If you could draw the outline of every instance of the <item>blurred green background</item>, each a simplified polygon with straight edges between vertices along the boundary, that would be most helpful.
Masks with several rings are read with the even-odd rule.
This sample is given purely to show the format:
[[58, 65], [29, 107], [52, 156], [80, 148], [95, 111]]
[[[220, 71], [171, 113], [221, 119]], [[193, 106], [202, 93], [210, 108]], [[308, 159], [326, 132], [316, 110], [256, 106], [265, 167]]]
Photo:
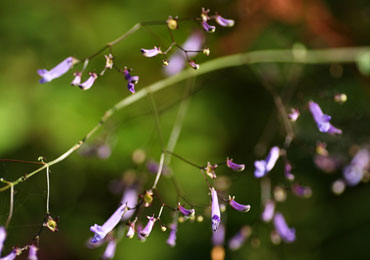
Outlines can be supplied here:
[[[231, 180], [230, 193], [236, 195], [238, 201], [251, 203], [252, 211], [244, 214], [228, 210], [223, 216], [226, 221], [227, 239], [234, 235], [242, 225], [252, 225], [253, 235], [239, 251], [233, 252], [226, 249], [226, 259], [369, 259], [370, 207], [368, 200], [370, 193], [369, 185], [365, 184], [349, 189], [339, 197], [330, 192], [330, 184], [342, 174], [340, 170], [328, 175], [314, 167], [313, 156], [317, 139], [327, 142], [329, 152], [351, 160], [350, 149], [353, 145], [368, 145], [370, 128], [370, 79], [359, 73], [355, 65], [321, 65], [263, 64], [223, 70], [204, 75], [191, 82], [182, 82], [153, 96], [160, 112], [160, 125], [166, 143], [187, 84], [191, 84], [193, 90], [182, 130], [175, 152], [200, 165], [223, 161], [228, 156], [246, 164], [246, 171], [238, 174], [220, 166], [216, 173]], [[0, 87], [0, 157], [36, 161], [40, 155], [50, 161], [66, 151], [96, 125], [103, 113], [118, 101], [129, 95], [123, 76], [115, 71], [107, 71], [88, 92], [70, 86], [72, 72], [47, 84], [38, 84], [37, 69], [53, 67], [69, 55], [80, 58], [90, 55], [140, 21], [166, 20], [168, 16], [197, 17], [203, 6], [237, 21], [232, 29], [218, 27], [214, 34], [207, 34], [206, 44], [211, 50], [211, 57], [198, 56], [197, 62], [228, 54], [253, 50], [288, 48], [299, 42], [310, 48], [323, 48], [343, 46], [370, 45], [370, 6], [368, 1], [322, 0], [309, 0], [165, 1], [52, 1], [40, 0], [28, 1], [14, 0], [0, 2]], [[143, 189], [151, 186], [154, 176], [132, 162], [131, 155], [136, 148], [144, 149], [148, 158], [159, 160], [160, 144], [149, 100], [143, 100], [117, 113], [86, 145], [92, 146], [103, 143], [111, 146], [112, 156], [104, 160], [75, 153], [61, 163], [51, 168], [51, 214], [60, 217], [58, 233], [43, 231], [40, 241], [39, 259], [99, 259], [105, 247], [94, 250], [87, 249], [86, 242], [91, 235], [89, 227], [95, 223], [102, 224], [117, 207], [122, 195], [110, 192], [111, 181], [121, 179], [123, 174], [130, 170], [136, 171], [145, 184]], [[313, 193], [311, 199], [301, 199], [289, 194], [286, 202], [278, 205], [278, 210], [284, 213], [289, 225], [296, 228], [297, 240], [294, 244], [273, 245], [268, 237], [273, 225], [261, 223], [260, 181], [253, 177], [253, 160], [264, 158], [270, 146], [284, 143], [284, 130], [275, 109], [271, 95], [263, 86], [262, 81], [268, 81], [286, 101], [287, 108], [298, 107], [303, 115], [293, 126], [297, 136], [287, 153], [297, 179], [301, 183], [312, 187]], [[162, 233], [157, 226], [146, 242], [124, 239], [119, 243], [115, 259], [209, 259], [212, 246], [210, 222], [206, 216], [204, 223], [185, 223], [180, 225], [176, 248], [169, 248], [165, 242], [169, 232]], [[13, 245], [26, 245], [38, 231], [45, 215], [46, 186], [45, 174], [41, 173], [16, 187], [14, 216], [8, 229], [8, 236], [3, 253], [9, 251]], [[113, 48], [117, 64], [134, 68], [133, 74], [140, 76], [138, 90], [164, 77], [160, 58], [147, 59], [140, 54], [140, 48], [150, 48], [160, 42], [147, 31], [141, 30]], [[200, 171], [172, 157], [170, 166], [181, 189], [190, 200], [203, 205], [209, 203], [208, 189]], [[319, 103], [325, 112], [333, 116], [333, 124], [345, 132], [338, 138], [319, 133], [306, 107], [310, 98]], [[0, 176], [12, 181], [37, 167], [32, 165], [7, 162], [0, 162]], [[166, 203], [176, 207], [177, 196], [169, 177], [160, 179], [158, 190]], [[184, 21], [175, 33], [177, 42], [183, 42], [198, 25]], [[5, 223], [8, 213], [9, 191], [0, 194], [0, 224]], [[285, 185], [282, 160], [270, 174], [273, 185]], [[100, 55], [89, 64], [88, 71], [100, 71], [106, 61]], [[165, 45], [170, 43], [166, 28], [156, 26], [151, 29], [160, 35]], [[335, 103], [332, 97], [337, 93], [347, 93], [348, 101], [342, 105]], [[170, 223], [169, 211], [165, 209], [163, 222]], [[158, 211], [158, 204], [155, 208], [146, 210], [147, 216]]]

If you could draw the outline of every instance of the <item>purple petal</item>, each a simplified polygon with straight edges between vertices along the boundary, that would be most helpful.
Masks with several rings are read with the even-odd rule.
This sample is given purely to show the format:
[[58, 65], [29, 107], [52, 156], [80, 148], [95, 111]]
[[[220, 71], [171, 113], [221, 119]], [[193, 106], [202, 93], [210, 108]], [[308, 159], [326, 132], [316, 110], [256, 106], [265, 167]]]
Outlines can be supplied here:
[[244, 243], [246, 239], [250, 236], [251, 232], [251, 228], [248, 226], [243, 226], [240, 231], [230, 239], [228, 245], [231, 250], [238, 250]]
[[234, 20], [230, 19], [226, 19], [220, 16], [221, 15], [216, 15], [215, 18], [216, 22], [220, 25], [224, 27], [230, 27], [234, 26], [235, 23]]
[[152, 217], [148, 217], [148, 219], [149, 219], [147, 224], [144, 229], [139, 232], [142, 237], [147, 238], [150, 234], [154, 225], [154, 223], [155, 223], [157, 219], [153, 216]]
[[[136, 187], [130, 187], [126, 189], [125, 188], [121, 201], [122, 204], [126, 204], [128, 208], [133, 209], [137, 206], [138, 200], [138, 193], [136, 189]], [[122, 220], [123, 221], [127, 220], [131, 218], [135, 212], [135, 210], [129, 210], [123, 215]]]
[[91, 88], [98, 76], [96, 73], [90, 73], [90, 77], [84, 82], [80, 84], [79, 83], [79, 87], [83, 90], [87, 90]]
[[188, 217], [193, 216], [195, 214], [195, 210], [193, 209], [187, 209], [180, 205], [180, 202], [178, 205], [178, 209], [180, 212], [181, 213], [185, 216]]
[[243, 164], [237, 164], [232, 161], [234, 159], [231, 159], [227, 158], [226, 165], [234, 171], [240, 172], [244, 170], [245, 169], [245, 165]]
[[17, 248], [16, 248], [14, 249], [13, 249], [11, 253], [4, 257], [0, 258], [2, 260], [14, 260], [19, 253], [20, 255], [21, 250]]
[[235, 210], [243, 212], [247, 212], [250, 211], [251, 207], [250, 205], [244, 205], [239, 203], [234, 200], [236, 198], [234, 197], [229, 196], [229, 202], [230, 206], [234, 208]]
[[177, 225], [177, 221], [173, 223], [170, 226], [171, 231], [170, 232], [169, 236], [166, 242], [169, 246], [174, 247], [176, 245], [176, 241]]
[[264, 210], [262, 214], [262, 219], [264, 222], [268, 222], [271, 221], [274, 215], [275, 209], [275, 203], [272, 201], [266, 202]]
[[212, 186], [211, 191], [211, 197], [212, 203], [211, 212], [212, 218], [211, 220], [212, 224], [212, 228], [214, 232], [216, 231], [221, 221], [221, 217], [217, 193], [216, 191]]
[[212, 237], [212, 241], [214, 246], [224, 245], [225, 235], [225, 228], [223, 224], [221, 223], [218, 228], [217, 231], [213, 232]]
[[36, 72], [43, 78], [40, 81], [40, 83], [44, 83], [52, 81], [52, 80], [61, 76], [67, 72], [73, 65], [76, 60], [72, 57], [68, 57], [60, 63], [55, 67], [48, 71], [44, 69], [41, 69]]
[[81, 78], [82, 74], [81, 72], [78, 72], [74, 73], [74, 75], [75, 77], [71, 83], [72, 86], [79, 86], [81, 82]]
[[194, 70], [198, 70], [200, 66], [198, 65], [200, 64], [196, 64], [194, 60], [190, 60], [188, 63]]
[[280, 155], [280, 151], [279, 147], [275, 146], [273, 147], [272, 147], [267, 157], [266, 157], [265, 161], [261, 160], [262, 161], [256, 161], [254, 164], [256, 169], [255, 170], [254, 174], [256, 178], [260, 178], [265, 176], [268, 172], [272, 170], [276, 163]]
[[298, 118], [300, 115], [300, 113], [298, 109], [293, 108], [292, 107], [291, 112], [292, 113], [288, 114], [288, 118], [293, 122], [295, 122]]
[[210, 33], [211, 33], [215, 32], [216, 28], [215, 26], [211, 25], [208, 24], [207, 21], [203, 21], [201, 22], [203, 29], [204, 27], [204, 30]]
[[102, 259], [106, 260], [107, 259], [113, 259], [115, 254], [116, 248], [117, 243], [116, 240], [113, 239], [109, 241], [102, 257]]
[[2, 250], [6, 237], [6, 229], [2, 226], [0, 226], [0, 256], [2, 251]]
[[162, 53], [163, 52], [159, 49], [161, 48], [155, 47], [152, 49], [145, 49], [143, 48], [140, 50], [142, 54], [146, 57], [153, 57], [157, 55]]
[[320, 132], [322, 132], [332, 134], [341, 134], [342, 132], [341, 130], [336, 128], [330, 124], [331, 116], [324, 114], [318, 104], [312, 101], [309, 101], [309, 109], [315, 121]]
[[31, 245], [27, 248], [29, 248], [28, 260], [38, 260], [37, 253], [38, 249], [35, 245]]
[[283, 240], [284, 241], [288, 243], [294, 242], [296, 238], [295, 233], [295, 229], [293, 228], [289, 228], [282, 214], [278, 212], [277, 212], [274, 217], [274, 225], [276, 230], [279, 235]]

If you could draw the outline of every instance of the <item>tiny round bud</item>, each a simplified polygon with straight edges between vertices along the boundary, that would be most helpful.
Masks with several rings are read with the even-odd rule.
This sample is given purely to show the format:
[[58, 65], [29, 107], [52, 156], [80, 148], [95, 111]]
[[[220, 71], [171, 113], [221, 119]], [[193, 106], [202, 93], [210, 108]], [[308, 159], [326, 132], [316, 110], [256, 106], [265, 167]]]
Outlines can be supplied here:
[[205, 54], [207, 56], [211, 55], [210, 54], [210, 49], [208, 48], [204, 48], [203, 50], [203, 54]]
[[143, 163], [144, 162], [146, 158], [146, 154], [144, 150], [142, 149], [137, 149], [133, 152], [132, 156], [132, 160], [135, 164], [139, 164], [138, 165]]
[[161, 231], [164, 232], [167, 230], [167, 227], [163, 225], [161, 225]]
[[225, 258], [225, 250], [223, 246], [215, 246], [212, 248], [211, 255], [211, 259], [214, 260], [224, 260]]
[[204, 218], [204, 217], [200, 215], [198, 216], [197, 217], [197, 222], [203, 222]]
[[220, 210], [222, 213], [226, 211], [226, 205], [222, 203], [223, 204], [218, 205], [220, 206]]
[[270, 236], [271, 242], [275, 245], [279, 245], [281, 242], [281, 238], [275, 230], [271, 232]]
[[177, 19], [175, 19], [170, 16], [167, 20], [167, 25], [169, 29], [174, 30], [178, 29], [178, 24]]
[[331, 188], [332, 192], [336, 195], [339, 195], [343, 193], [346, 187], [346, 185], [344, 181], [339, 179], [340, 180], [337, 180], [333, 183]]
[[151, 204], [153, 200], [153, 193], [150, 189], [148, 192], [147, 190], [143, 198], [144, 200], [144, 205], [145, 207], [149, 207]]
[[339, 94], [339, 93], [334, 96], [334, 101], [340, 104], [342, 104], [346, 102], [347, 100], [347, 95], [343, 93]]
[[178, 222], [181, 223], [182, 223], [186, 220], [185, 219], [183, 216], [179, 216], [178, 218]]
[[285, 189], [279, 186], [276, 186], [274, 189], [274, 196], [276, 201], [280, 202], [284, 202], [286, 200], [287, 196], [286, 191], [284, 190]]
[[169, 61], [167, 60], [163, 60], [162, 63], [164, 67], [167, 67], [169, 65]]

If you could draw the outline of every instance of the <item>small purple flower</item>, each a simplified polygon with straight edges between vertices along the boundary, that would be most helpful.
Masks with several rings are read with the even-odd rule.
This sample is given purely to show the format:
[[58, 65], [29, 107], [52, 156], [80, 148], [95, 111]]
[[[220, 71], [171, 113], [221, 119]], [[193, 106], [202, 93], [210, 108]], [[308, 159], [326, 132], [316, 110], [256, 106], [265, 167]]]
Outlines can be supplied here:
[[138, 82], [139, 80], [139, 76], [132, 76], [130, 72], [131, 72], [131, 69], [128, 69], [126, 66], [123, 71], [125, 79], [128, 81], [128, 89], [133, 95], [135, 92], [135, 86]]
[[244, 243], [246, 239], [250, 236], [251, 232], [251, 228], [248, 226], [243, 226], [240, 231], [230, 239], [228, 245], [231, 250], [238, 250]]
[[146, 237], [145, 237], [141, 235], [141, 231], [143, 230], [142, 224], [140, 222], [137, 227], [137, 234], [138, 238], [141, 242], [145, 242], [146, 241]]
[[134, 210], [137, 205], [138, 199], [138, 194], [136, 189], [137, 188], [133, 186], [131, 187], [126, 188], [123, 194], [121, 201], [122, 204], [126, 204], [127, 206], [130, 210], [126, 212], [127, 213], [123, 215], [122, 220], [123, 221], [127, 220], [131, 218], [135, 211], [136, 210]]
[[8, 254], [8, 255], [1, 258], [0, 259], [3, 260], [14, 260], [18, 254], [19, 255], [21, 252], [21, 250], [17, 248], [14, 248], [11, 253]]
[[106, 248], [103, 254], [102, 259], [106, 260], [107, 259], [113, 259], [115, 254], [116, 248], [117, 243], [115, 239], [111, 239], [108, 243]]
[[331, 117], [331, 116], [324, 114], [318, 104], [312, 101], [309, 101], [309, 109], [317, 125], [320, 132], [322, 132], [332, 134], [342, 134], [342, 130], [336, 128], [330, 123]]
[[244, 170], [245, 169], [245, 165], [243, 164], [237, 164], [233, 162], [233, 159], [231, 159], [227, 158], [226, 163], [227, 167], [233, 170], [234, 171], [240, 172]]
[[311, 197], [312, 193], [312, 191], [311, 187], [307, 186], [303, 186], [298, 184], [293, 184], [292, 187], [292, 192], [297, 196], [307, 198]]
[[38, 249], [35, 245], [31, 244], [33, 245], [28, 246], [29, 252], [28, 256], [28, 260], [38, 260], [37, 253]]
[[201, 24], [204, 30], [210, 33], [211, 33], [215, 32], [216, 28], [215, 26], [211, 25], [208, 24], [207, 21], [202, 21]]
[[275, 164], [278, 159], [280, 154], [280, 150], [279, 147], [275, 146], [273, 147], [272, 147], [266, 159], [265, 160], [255, 161], [255, 163], [254, 164], [256, 169], [255, 170], [254, 174], [256, 178], [260, 178], [265, 176], [268, 172], [272, 170], [275, 165]]
[[293, 122], [295, 122], [298, 118], [300, 115], [300, 113], [298, 109], [293, 108], [292, 107], [291, 112], [292, 113], [288, 114], [288, 118]]
[[232, 196], [232, 198], [229, 194], [229, 205], [233, 208], [238, 211], [245, 212], [246, 212], [250, 211], [251, 207], [248, 203], [248, 205], [244, 205], [239, 203], [235, 201], [235, 196]]
[[145, 49], [143, 48], [140, 50], [142, 54], [146, 57], [153, 57], [159, 55], [157, 54], [162, 54], [162, 52], [160, 48], [155, 46], [154, 47], [153, 49]]
[[278, 212], [277, 212], [274, 217], [274, 225], [276, 230], [279, 235], [285, 242], [290, 243], [295, 241], [296, 237], [294, 228], [289, 228], [282, 214]]
[[350, 164], [346, 166], [343, 170], [343, 175], [344, 179], [349, 186], [354, 186], [358, 184], [362, 179], [365, 173], [370, 167], [370, 153], [366, 148], [362, 148], [364, 149], [359, 150], [353, 158]]
[[223, 224], [221, 223], [218, 228], [217, 231], [213, 232], [212, 237], [212, 241], [214, 246], [224, 245], [225, 235], [225, 228]]
[[216, 14], [214, 18], [216, 22], [220, 25], [224, 27], [230, 27], [234, 26], [235, 22], [234, 20], [230, 19], [226, 19], [217, 14]]
[[43, 78], [38, 82], [42, 83], [46, 83], [52, 81], [52, 80], [61, 76], [66, 73], [69, 69], [71, 69], [74, 64], [78, 62], [75, 58], [71, 57], [68, 57], [55, 67], [49, 71], [45, 69], [40, 69], [36, 72]]
[[268, 222], [271, 221], [274, 215], [275, 209], [275, 203], [272, 201], [268, 201], [265, 205], [264, 211], [263, 211], [262, 215], [262, 219], [264, 222]]
[[177, 221], [176, 221], [170, 225], [170, 229], [171, 229], [169, 236], [166, 242], [169, 246], [174, 247], [176, 245], [176, 241], [177, 225]]
[[291, 180], [289, 181], [293, 181], [295, 179], [295, 175], [291, 173], [292, 167], [290, 163], [288, 162], [286, 162], [284, 170], [284, 172], [286, 179]]
[[196, 64], [194, 60], [189, 60], [188, 63], [194, 70], [198, 70], [200, 68], [199, 64]]
[[6, 229], [2, 226], [0, 226], [0, 256], [2, 251], [2, 250], [6, 237]]
[[212, 187], [211, 190], [211, 197], [212, 203], [211, 212], [212, 218], [211, 220], [212, 224], [212, 228], [214, 232], [216, 231], [221, 221], [220, 206], [219, 208], [218, 198], [216, 190]]
[[137, 220], [137, 217], [133, 222], [129, 222], [128, 225], [128, 230], [126, 234], [126, 237], [132, 239], [135, 234], [135, 224]]
[[189, 217], [194, 216], [195, 212], [195, 210], [193, 209], [187, 209], [180, 205], [182, 204], [178, 203], [178, 209], [184, 216]]
[[98, 76], [96, 73], [89, 73], [90, 77], [84, 82], [80, 84], [79, 83], [79, 87], [83, 90], [87, 90], [91, 88]]
[[81, 78], [82, 74], [81, 72], [76, 72], [73, 74], [75, 77], [71, 83], [72, 86], [79, 86], [81, 82]]
[[146, 226], [145, 225], [144, 229], [139, 232], [142, 237], [147, 238], [150, 234], [154, 225], [154, 224], [157, 220], [154, 216], [154, 215], [151, 217], [146, 217], [148, 218], [148, 222]]
[[122, 217], [125, 213], [127, 210], [127, 206], [126, 204], [122, 204], [113, 214], [102, 226], [100, 226], [96, 224], [95, 225], [90, 227], [90, 231], [94, 232], [95, 233], [93, 238], [91, 241], [92, 243], [96, 243], [105, 238], [105, 237], [109, 232], [113, 230], [116, 225], [121, 221]]

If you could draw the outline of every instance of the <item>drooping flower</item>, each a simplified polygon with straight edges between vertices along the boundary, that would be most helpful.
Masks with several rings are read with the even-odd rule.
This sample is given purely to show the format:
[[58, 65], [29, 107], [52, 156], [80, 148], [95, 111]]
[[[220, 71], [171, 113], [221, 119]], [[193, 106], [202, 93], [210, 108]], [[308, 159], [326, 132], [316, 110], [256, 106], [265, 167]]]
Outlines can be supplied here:
[[216, 28], [216, 27], [207, 23], [207, 21], [202, 21], [201, 24], [203, 28], [206, 32], [212, 33], [215, 32]]
[[290, 163], [288, 162], [286, 162], [284, 170], [284, 172], [286, 179], [291, 180], [289, 181], [293, 181], [295, 179], [295, 175], [291, 173], [292, 167]]
[[224, 27], [230, 27], [234, 26], [235, 22], [234, 20], [230, 19], [226, 19], [221, 16], [218, 14], [217, 13], [214, 17], [215, 21], [220, 25]]
[[251, 228], [248, 226], [243, 226], [239, 232], [230, 239], [228, 245], [231, 250], [238, 250], [244, 243], [246, 239], [250, 236], [251, 232]]
[[211, 198], [212, 202], [211, 213], [211, 218], [212, 228], [214, 232], [217, 230], [219, 225], [221, 221], [220, 206], [219, 208], [218, 197], [216, 190], [212, 187], [211, 190]]
[[14, 248], [8, 255], [1, 258], [0, 259], [1, 260], [13, 260], [15, 259], [17, 255], [21, 254], [21, 250], [17, 248]]
[[239, 203], [235, 201], [235, 196], [232, 196], [232, 198], [229, 194], [229, 205], [235, 209], [235, 210], [243, 212], [246, 212], [250, 211], [251, 207], [248, 203], [248, 205], [244, 205]]
[[135, 212], [135, 210], [134, 210], [137, 205], [138, 201], [138, 194], [137, 190], [135, 186], [131, 186], [126, 188], [123, 194], [121, 201], [122, 204], [126, 204], [127, 206], [130, 210], [127, 211], [126, 214], [123, 215], [122, 220], [123, 221], [130, 219]]
[[137, 84], [139, 80], [139, 76], [132, 76], [130, 72], [131, 72], [131, 69], [129, 69], [126, 67], [125, 66], [123, 71], [125, 79], [128, 81], [128, 89], [133, 95], [135, 92], [135, 85]]
[[277, 212], [274, 217], [274, 225], [276, 230], [279, 235], [285, 242], [290, 243], [295, 241], [296, 237], [294, 228], [289, 228], [282, 214], [278, 212]]
[[330, 123], [331, 117], [331, 116], [324, 114], [318, 104], [312, 101], [309, 101], [309, 109], [317, 125], [320, 132], [322, 132], [332, 134], [342, 134], [342, 130], [336, 128]]
[[46, 83], [52, 81], [52, 80], [61, 76], [66, 73], [69, 69], [71, 69], [74, 64], [78, 62], [78, 60], [72, 57], [68, 57], [60, 63], [55, 67], [48, 71], [49, 70], [44, 69], [40, 69], [36, 72], [43, 78], [38, 82], [42, 83]]
[[2, 226], [0, 226], [0, 256], [2, 251], [2, 250], [6, 237], [6, 229]]
[[194, 70], [198, 70], [200, 68], [199, 64], [195, 63], [195, 61], [193, 60], [189, 60], [188, 63]]
[[29, 252], [28, 256], [28, 260], [38, 260], [37, 254], [38, 248], [38, 247], [32, 244], [33, 245], [28, 246]]
[[174, 247], [176, 245], [176, 241], [177, 225], [177, 221], [174, 221], [170, 226], [170, 233], [168, 238], [166, 242], [169, 246]]
[[234, 171], [240, 172], [244, 170], [245, 169], [245, 165], [243, 164], [237, 164], [233, 162], [233, 159], [229, 159], [228, 156], [226, 162], [227, 167], [233, 170]]
[[195, 212], [195, 210], [193, 209], [187, 209], [180, 205], [182, 204], [178, 203], [178, 209], [182, 215], [183, 214], [185, 217], [189, 217], [194, 216]]
[[79, 86], [81, 82], [81, 78], [82, 74], [81, 72], [76, 72], [73, 74], [75, 77], [71, 83], [72, 86]]
[[293, 108], [292, 107], [291, 112], [292, 113], [288, 114], [288, 118], [293, 122], [295, 122], [298, 118], [300, 115], [300, 113], [298, 109]]
[[132, 222], [129, 222], [128, 225], [128, 230], [126, 234], [126, 237], [132, 239], [135, 234], [135, 224], [137, 220], [137, 218], [134, 218], [136, 219]]
[[155, 46], [154, 47], [153, 49], [145, 49], [143, 48], [140, 50], [142, 54], [146, 57], [153, 57], [159, 55], [157, 54], [162, 54], [162, 52], [160, 48]]
[[141, 242], [145, 242], [146, 241], [146, 237], [145, 237], [141, 235], [141, 231], [143, 230], [143, 227], [141, 223], [139, 223], [137, 227], [137, 234], [138, 238]]
[[213, 164], [213, 165], [209, 162], [207, 162], [207, 165], [205, 169], [206, 173], [210, 178], [215, 179], [216, 177], [215, 169], [219, 166], [217, 164]]
[[172, 16], [169, 16], [166, 22], [169, 29], [174, 30], [178, 29], [178, 25], [177, 18], [173, 18]]
[[48, 215], [46, 220], [44, 221], [43, 226], [47, 227], [50, 231], [55, 232], [59, 231], [58, 228], [57, 224], [58, 218], [54, 219], [52, 216]]
[[127, 210], [127, 206], [126, 204], [122, 204], [105, 223], [101, 226], [100, 226], [96, 224], [95, 225], [90, 227], [90, 231], [94, 232], [94, 236], [91, 241], [92, 243], [96, 243], [105, 238], [105, 237], [109, 232], [113, 230], [116, 225], [121, 221], [122, 217], [125, 213]]
[[275, 209], [275, 203], [272, 201], [268, 201], [265, 205], [264, 211], [263, 211], [262, 215], [262, 219], [264, 222], [268, 222], [271, 221], [274, 215]]
[[272, 170], [275, 165], [275, 164], [278, 159], [280, 154], [280, 150], [279, 147], [275, 146], [273, 147], [272, 147], [268, 155], [265, 160], [255, 161], [255, 163], [254, 164], [256, 169], [255, 170], [254, 174], [256, 178], [260, 178], [265, 176], [268, 172]]
[[225, 235], [225, 228], [223, 224], [221, 223], [218, 228], [217, 231], [213, 232], [212, 237], [212, 242], [214, 246], [224, 245]]
[[109, 259], [113, 259], [115, 254], [117, 243], [118, 242], [114, 239], [111, 239], [108, 243], [106, 248], [103, 254], [102, 259], [106, 260]]
[[112, 69], [113, 67], [113, 60], [114, 58], [112, 54], [110, 52], [108, 55], [104, 55], [104, 56], [106, 60], [105, 70], [106, 69]]
[[79, 84], [79, 87], [83, 90], [87, 90], [91, 88], [98, 76], [96, 73], [91, 73], [90, 71], [89, 76], [89, 78], [84, 82]]
[[297, 196], [307, 198], [311, 197], [312, 193], [312, 191], [311, 187], [307, 186], [303, 186], [298, 184], [293, 184], [292, 187], [292, 192]]
[[370, 152], [365, 148], [359, 150], [353, 158], [350, 164], [346, 166], [343, 170], [343, 175], [344, 179], [349, 186], [354, 186], [358, 184], [362, 179], [365, 173], [369, 168], [370, 170]]
[[157, 220], [158, 219], [154, 217], [154, 215], [150, 217], [148, 215], [147, 219], [148, 217], [148, 222], [146, 226], [145, 225], [144, 229], [139, 232], [142, 237], [147, 238], [150, 234], [154, 225], [154, 224]]

